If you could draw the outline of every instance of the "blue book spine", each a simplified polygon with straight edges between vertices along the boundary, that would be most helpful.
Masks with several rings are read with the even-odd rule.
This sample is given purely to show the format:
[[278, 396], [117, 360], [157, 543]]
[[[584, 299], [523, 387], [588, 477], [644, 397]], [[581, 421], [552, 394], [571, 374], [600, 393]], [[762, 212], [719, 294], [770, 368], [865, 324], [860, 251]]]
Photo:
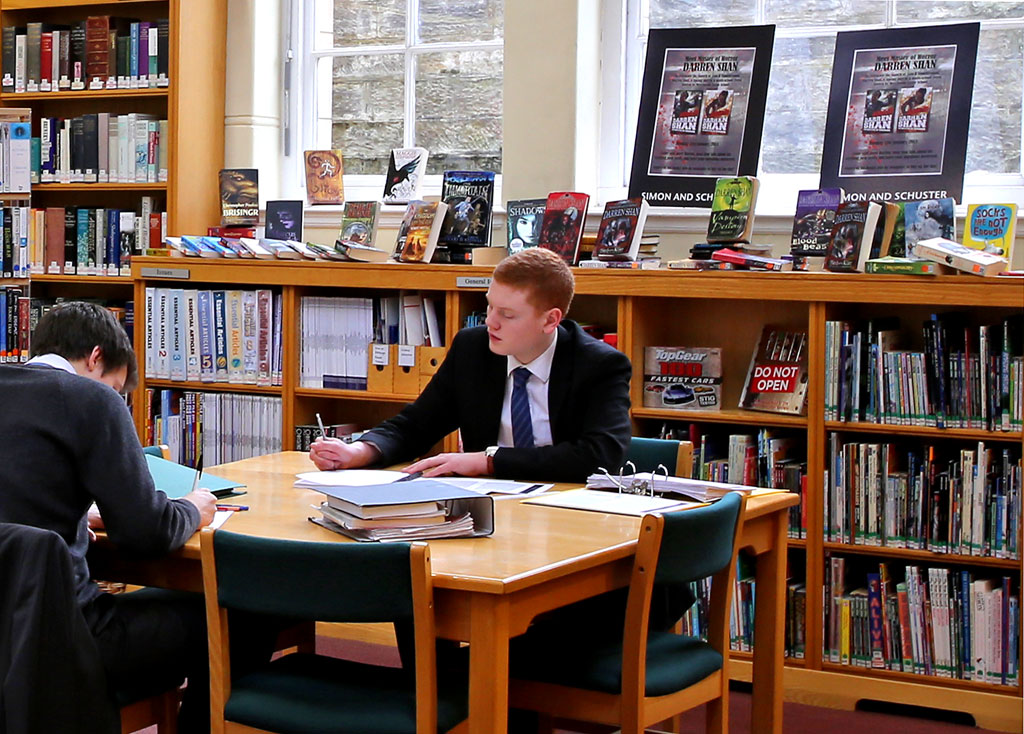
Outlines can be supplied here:
[[212, 332], [213, 312], [212, 291], [200, 290], [198, 294], [198, 311], [200, 358], [200, 379], [205, 382], [215, 380], [214, 354]]
[[973, 678], [973, 666], [971, 626], [971, 618], [972, 614], [970, 589], [971, 581], [969, 572], [963, 569], [960, 573], [961, 591], [961, 606], [960, 613], [962, 646], [961, 647], [963, 670], [963, 678], [969, 680]]
[[215, 377], [217, 381], [228, 382], [228, 374], [226, 334], [226, 317], [225, 292], [221, 290], [213, 291], [214, 307], [214, 323], [215, 367]]
[[170, 390], [159, 390], [161, 410], [160, 415], [161, 419], [159, 444], [169, 445], [168, 426], [168, 420], [171, 414], [171, 399], [172, 395]]
[[139, 23], [135, 22], [130, 24], [130, 51], [129, 72], [131, 77], [138, 78], [139, 50], [140, 35], [139, 32]]
[[107, 266], [108, 274], [116, 275], [120, 266], [120, 211], [116, 209], [106, 209], [106, 217], [105, 262]]
[[88, 228], [88, 217], [89, 211], [85, 208], [79, 208], [76, 213], [76, 233], [78, 274], [87, 274], [87, 267], [89, 263], [88, 252], [89, 247]]

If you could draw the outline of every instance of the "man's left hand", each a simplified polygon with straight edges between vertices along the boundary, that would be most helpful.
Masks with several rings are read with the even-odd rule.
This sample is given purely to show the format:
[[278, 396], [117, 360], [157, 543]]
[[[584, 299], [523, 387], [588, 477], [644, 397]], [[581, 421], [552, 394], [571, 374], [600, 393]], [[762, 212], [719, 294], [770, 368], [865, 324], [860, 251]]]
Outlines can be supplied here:
[[404, 469], [407, 473], [422, 472], [424, 477], [435, 477], [448, 475], [473, 476], [479, 476], [488, 474], [488, 461], [484, 452], [473, 452], [471, 453], [444, 453], [423, 459], [410, 465]]

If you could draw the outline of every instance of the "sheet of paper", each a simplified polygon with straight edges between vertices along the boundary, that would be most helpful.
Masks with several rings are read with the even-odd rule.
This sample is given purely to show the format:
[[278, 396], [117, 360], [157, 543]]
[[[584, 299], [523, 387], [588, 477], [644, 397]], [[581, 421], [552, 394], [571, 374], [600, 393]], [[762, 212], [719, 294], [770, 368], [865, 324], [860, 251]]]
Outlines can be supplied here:
[[681, 501], [646, 495], [625, 494], [587, 489], [576, 489], [559, 492], [553, 492], [523, 500], [523, 504], [532, 504], [609, 513], [642, 516], [650, 512], [669, 511], [699, 506], [703, 503]]
[[332, 486], [366, 486], [391, 483], [406, 476], [405, 472], [389, 470], [353, 469], [346, 470], [318, 471], [297, 474], [297, 480], [294, 486], [303, 487]]
[[546, 491], [551, 488], [553, 484], [543, 484], [475, 477], [441, 477], [437, 479], [448, 484], [482, 494], [497, 494], [516, 495]]
[[215, 516], [209, 527], [215, 530], [221, 527], [235, 512], [231, 511], [217, 510]]

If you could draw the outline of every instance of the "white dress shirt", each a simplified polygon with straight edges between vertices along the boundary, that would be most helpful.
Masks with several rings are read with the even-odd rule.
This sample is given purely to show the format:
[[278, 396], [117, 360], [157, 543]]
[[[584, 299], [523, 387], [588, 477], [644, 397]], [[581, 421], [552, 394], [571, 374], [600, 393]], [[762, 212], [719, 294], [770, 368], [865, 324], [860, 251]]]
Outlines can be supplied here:
[[65, 357], [52, 353], [35, 356], [26, 362], [25, 365], [42, 364], [51, 367], [63, 370], [72, 374], [77, 374], [77, 372], [72, 364]]
[[552, 437], [548, 401], [548, 384], [557, 341], [557, 330], [552, 336], [550, 345], [536, 358], [528, 364], [522, 363], [512, 355], [507, 356], [507, 376], [497, 446], [502, 447], [514, 447], [511, 419], [511, 398], [514, 382], [511, 372], [520, 367], [526, 367], [531, 373], [526, 385], [529, 402], [534, 441], [536, 447], [552, 445]]

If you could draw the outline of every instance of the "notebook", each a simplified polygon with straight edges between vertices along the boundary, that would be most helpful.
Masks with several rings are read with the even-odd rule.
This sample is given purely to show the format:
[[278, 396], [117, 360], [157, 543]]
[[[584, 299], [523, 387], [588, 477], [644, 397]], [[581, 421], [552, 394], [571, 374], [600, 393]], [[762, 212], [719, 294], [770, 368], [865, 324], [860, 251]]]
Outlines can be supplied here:
[[[146, 458], [150, 472], [157, 489], [166, 493], [168, 497], [174, 499], [183, 497], [191, 492], [197, 470], [146, 453]], [[217, 497], [225, 497], [240, 494], [236, 489], [245, 486], [243, 483], [230, 480], [204, 472], [200, 479], [199, 485], [207, 489]]]

